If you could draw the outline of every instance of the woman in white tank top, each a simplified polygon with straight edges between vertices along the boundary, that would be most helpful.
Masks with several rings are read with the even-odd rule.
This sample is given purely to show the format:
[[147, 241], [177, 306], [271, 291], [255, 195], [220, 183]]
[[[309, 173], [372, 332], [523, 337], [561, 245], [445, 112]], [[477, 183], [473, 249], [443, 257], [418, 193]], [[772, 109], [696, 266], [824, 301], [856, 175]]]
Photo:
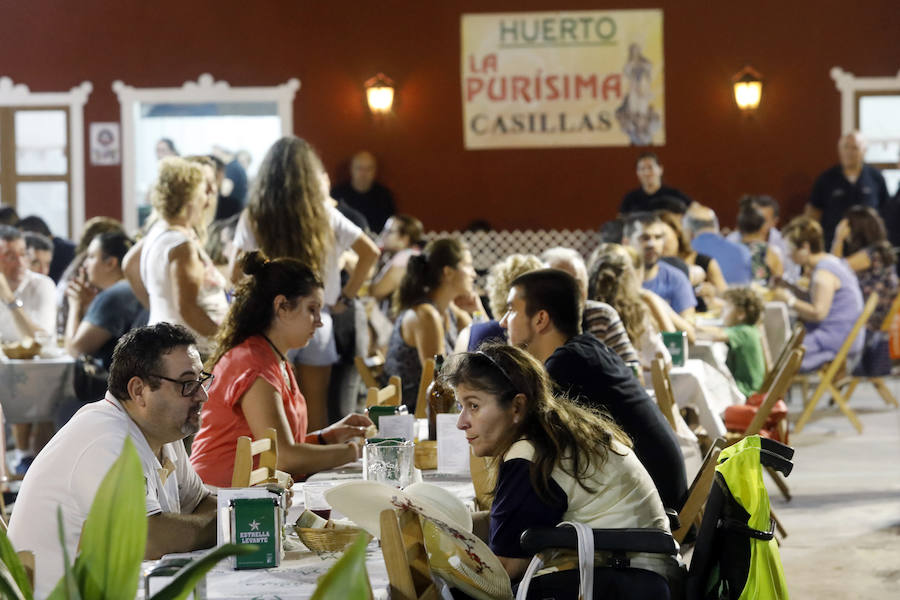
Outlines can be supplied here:
[[142, 288], [149, 302], [149, 325], [164, 321], [184, 325], [198, 337], [198, 351], [205, 357], [213, 352], [215, 336], [228, 308], [225, 291], [227, 283], [201, 245], [194, 229], [202, 221], [209, 202], [202, 166], [179, 158], [165, 158], [160, 164], [159, 176], [152, 195], [152, 202], [161, 219], [152, 226], [140, 244], [139, 283], [129, 276], [133, 287]]

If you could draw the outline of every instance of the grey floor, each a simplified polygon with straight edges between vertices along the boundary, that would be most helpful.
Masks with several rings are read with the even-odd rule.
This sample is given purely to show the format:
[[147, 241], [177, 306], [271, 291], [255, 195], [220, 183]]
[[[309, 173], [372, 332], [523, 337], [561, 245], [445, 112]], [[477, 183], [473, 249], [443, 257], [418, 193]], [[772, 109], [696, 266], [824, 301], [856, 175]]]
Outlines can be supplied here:
[[[869, 384], [864, 384], [856, 391], [850, 403], [864, 425], [863, 433], [859, 434], [836, 407], [829, 407], [827, 399], [819, 404], [812, 420], [799, 435], [794, 435], [789, 442], [796, 450], [794, 470], [788, 481], [794, 499], [787, 502], [766, 475], [772, 506], [789, 534], [780, 549], [791, 597], [795, 599], [814, 599], [900, 598], [900, 410], [888, 407]], [[795, 388], [789, 406], [793, 422], [801, 410], [799, 388]], [[888, 380], [888, 386], [900, 400], [900, 379]]]

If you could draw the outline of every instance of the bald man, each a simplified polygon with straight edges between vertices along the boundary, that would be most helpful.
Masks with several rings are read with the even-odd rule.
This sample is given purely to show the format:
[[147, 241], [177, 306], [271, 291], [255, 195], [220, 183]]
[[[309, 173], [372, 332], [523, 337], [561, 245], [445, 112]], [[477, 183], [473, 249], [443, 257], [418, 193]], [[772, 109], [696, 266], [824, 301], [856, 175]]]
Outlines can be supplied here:
[[888, 198], [888, 194], [884, 178], [878, 169], [864, 163], [866, 141], [859, 131], [852, 131], [842, 136], [838, 142], [839, 164], [830, 168], [820, 175], [814, 184], [806, 211], [807, 215], [820, 222], [824, 232], [826, 248], [831, 247], [835, 229], [848, 208], [857, 204], [872, 207], [878, 211], [882, 211]]
[[351, 180], [336, 187], [332, 190], [332, 198], [348, 205], [363, 214], [368, 222], [369, 228], [374, 232], [381, 232], [387, 219], [396, 213], [394, 201], [390, 190], [376, 181], [377, 169], [377, 163], [374, 155], [367, 151], [361, 151], [352, 158], [350, 171], [351, 175]]

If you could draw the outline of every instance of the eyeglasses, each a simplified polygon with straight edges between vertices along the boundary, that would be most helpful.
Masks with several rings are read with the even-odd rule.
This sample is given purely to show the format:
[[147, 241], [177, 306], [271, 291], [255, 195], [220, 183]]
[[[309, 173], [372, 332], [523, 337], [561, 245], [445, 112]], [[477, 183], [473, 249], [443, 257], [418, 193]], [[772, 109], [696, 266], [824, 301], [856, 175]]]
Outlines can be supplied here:
[[201, 385], [205, 391], [208, 391], [214, 378], [213, 374], [203, 371], [200, 375], [199, 379], [185, 381], [154, 374], [150, 374], [149, 376], [172, 382], [182, 386], [181, 393], [182, 397], [192, 397], [198, 392]]

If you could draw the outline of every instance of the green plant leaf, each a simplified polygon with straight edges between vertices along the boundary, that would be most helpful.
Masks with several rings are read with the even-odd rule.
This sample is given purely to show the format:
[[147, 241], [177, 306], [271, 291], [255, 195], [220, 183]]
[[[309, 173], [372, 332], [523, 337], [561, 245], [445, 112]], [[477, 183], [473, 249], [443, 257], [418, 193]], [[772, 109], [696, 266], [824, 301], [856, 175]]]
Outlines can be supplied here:
[[12, 574], [6, 563], [0, 563], [0, 598], [15, 600], [27, 600], [22, 589], [30, 589], [30, 586], [23, 588], [16, 580]]
[[[0, 563], [5, 566], [6, 571], [13, 582], [21, 593], [24, 600], [32, 600], [32, 590], [24, 568], [4, 529], [0, 527]], [[7, 597], [5, 593], [0, 597]]]
[[350, 598], [369, 598], [371, 593], [367, 572], [365, 567], [366, 549], [368, 542], [368, 535], [362, 532], [354, 543], [348, 548], [334, 566], [324, 575], [320, 578], [317, 587], [310, 600], [344, 600]]
[[230, 556], [252, 553], [258, 549], [257, 545], [247, 544], [224, 544], [197, 558], [186, 565], [177, 573], [175, 578], [164, 588], [152, 596], [149, 600], [183, 600], [193, 591], [200, 579], [220, 561]]
[[81, 600], [81, 595], [78, 588], [65, 543], [65, 531], [61, 506], [57, 506], [58, 536], [62, 549], [62, 557], [64, 565], [64, 574], [51, 594], [49, 595], [47, 600]]
[[136, 594], [147, 538], [146, 497], [143, 472], [139, 457], [130, 437], [126, 436], [122, 451], [100, 484], [83, 527], [80, 540], [81, 549], [75, 561], [74, 571], [81, 592], [86, 600], [100, 599], [109, 600], [133, 600]]

